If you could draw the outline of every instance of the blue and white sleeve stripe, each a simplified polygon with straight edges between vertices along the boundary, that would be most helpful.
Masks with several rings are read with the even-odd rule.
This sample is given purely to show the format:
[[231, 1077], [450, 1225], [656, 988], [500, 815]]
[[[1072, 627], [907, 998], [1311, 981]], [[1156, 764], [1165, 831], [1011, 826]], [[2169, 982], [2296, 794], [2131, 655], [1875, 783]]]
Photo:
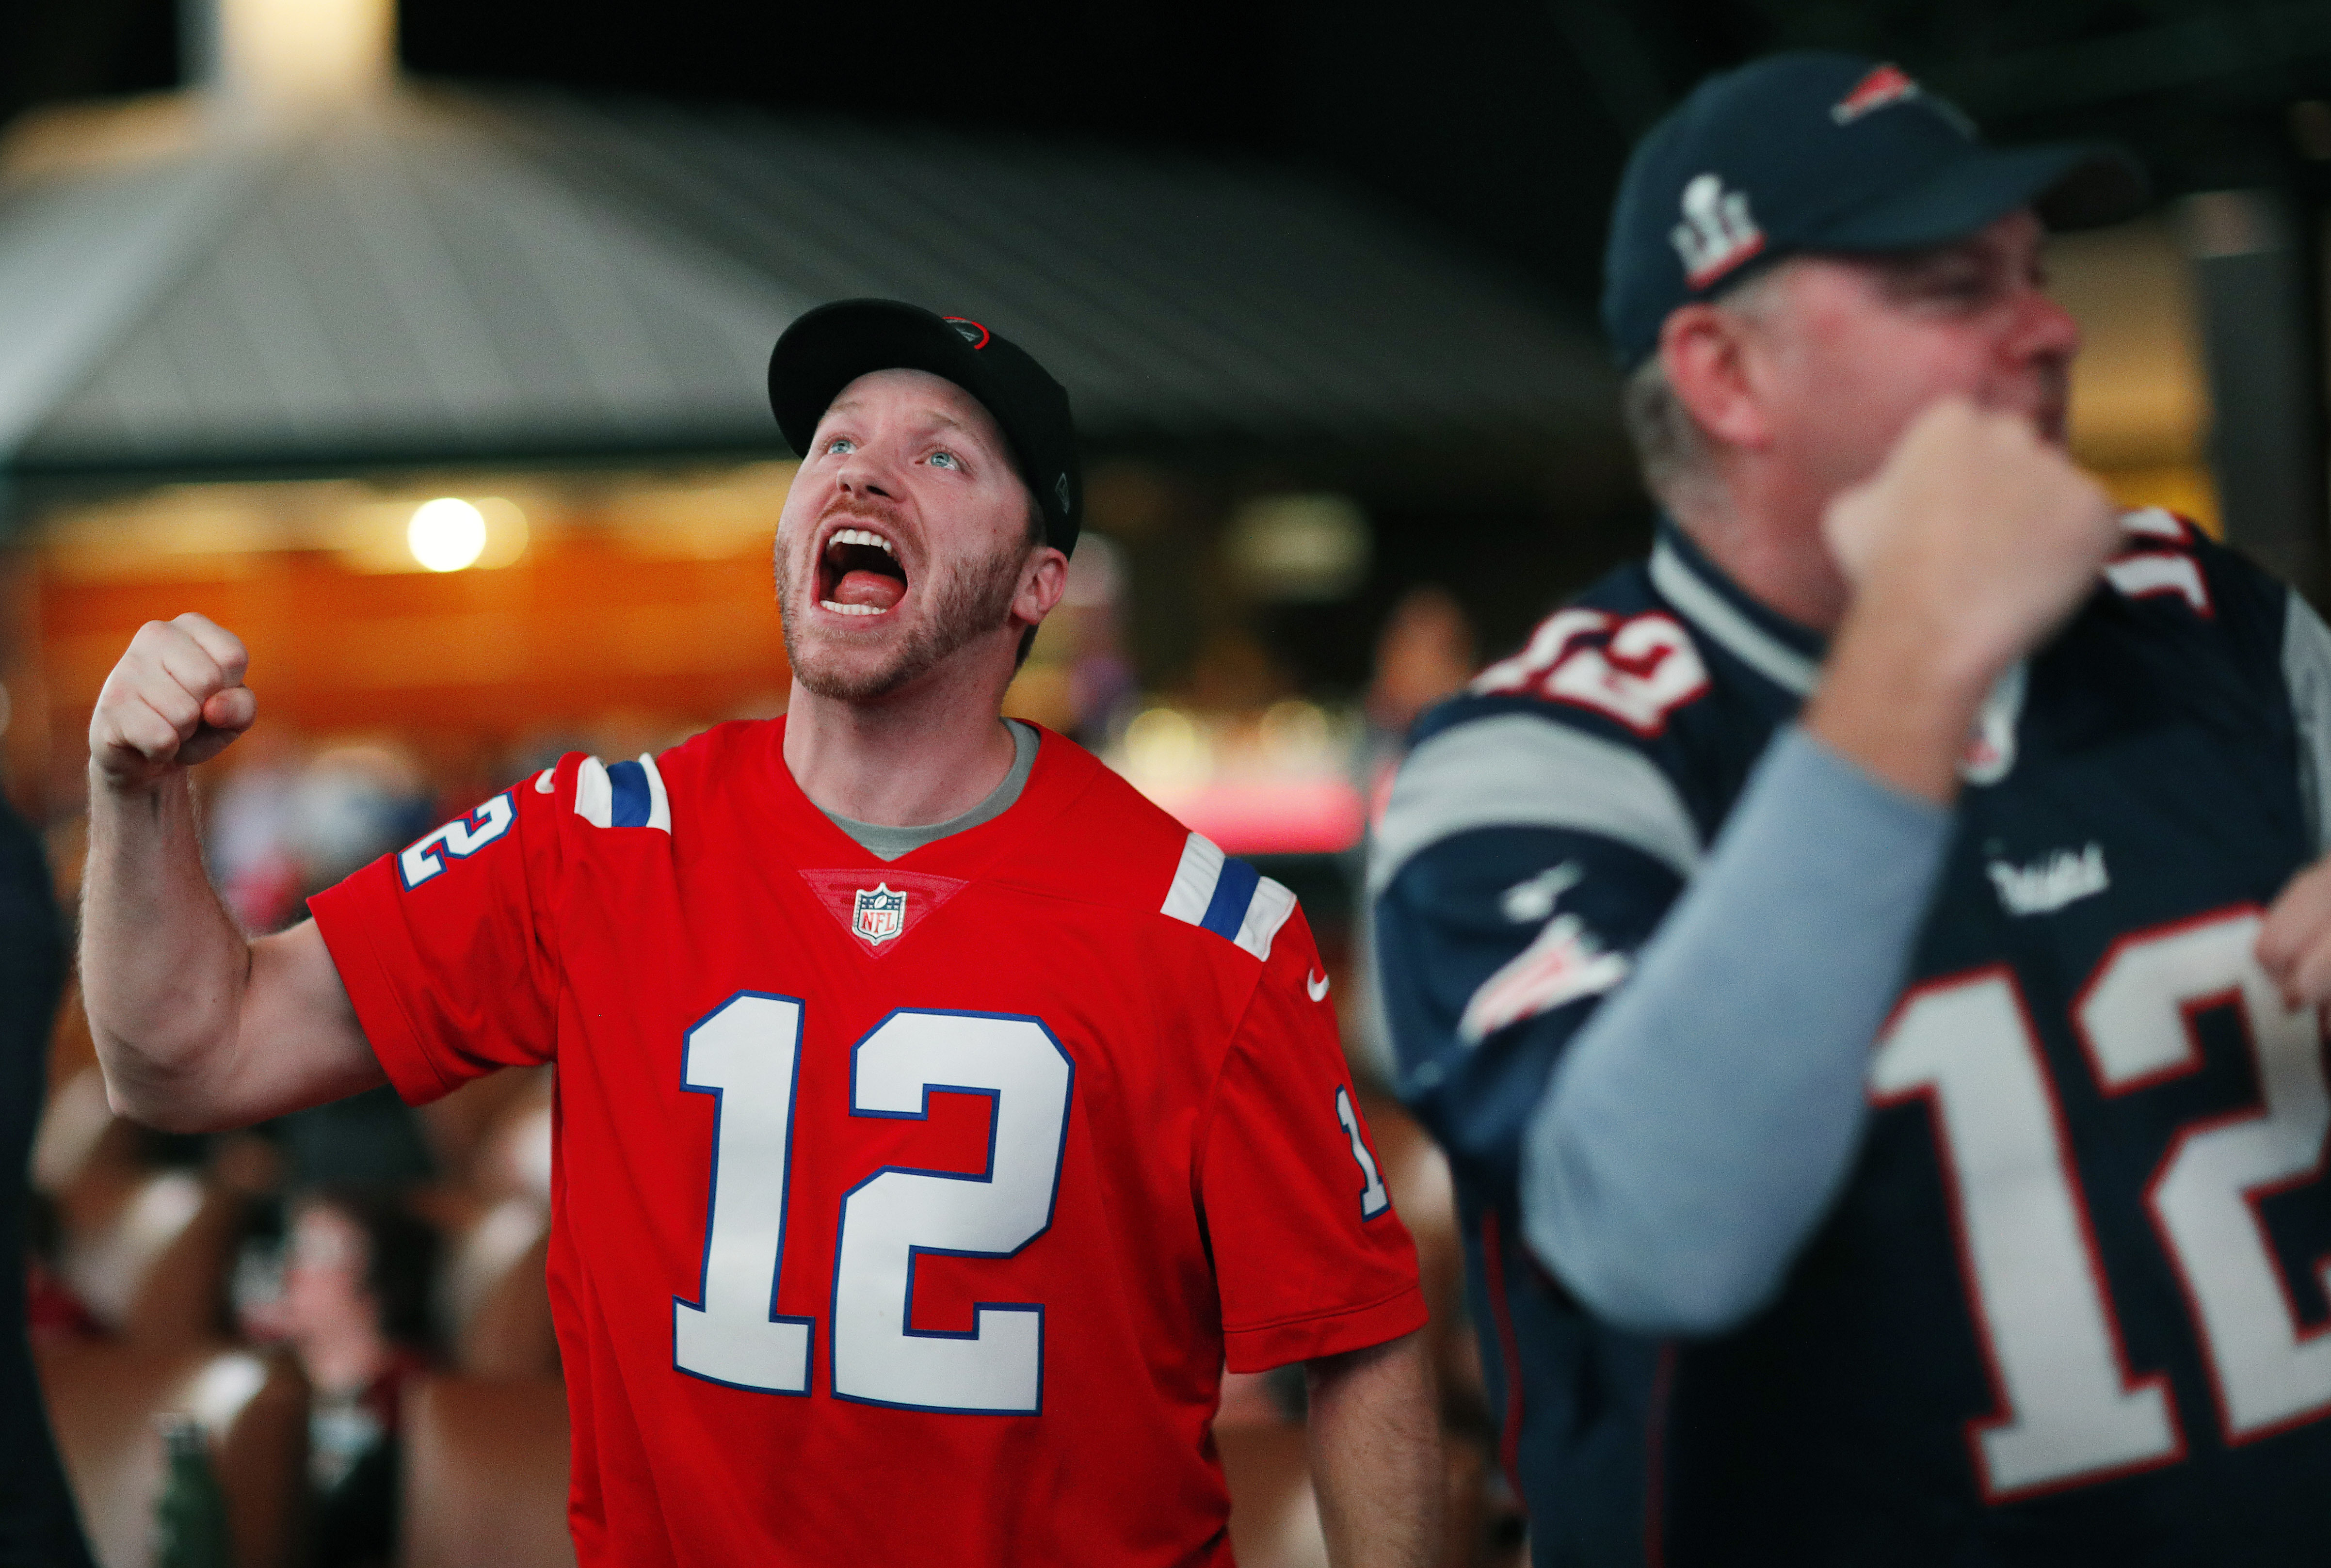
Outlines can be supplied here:
[[1267, 960], [1275, 936], [1297, 906], [1295, 897], [1285, 886], [1261, 875], [1249, 863], [1226, 857], [1220, 848], [1199, 833], [1191, 832], [1160, 912], [1223, 937], [1261, 960]]
[[609, 767], [594, 756], [585, 758], [578, 767], [574, 810], [585, 820], [597, 827], [647, 827], [671, 832], [669, 803], [663, 782], [652, 756], [644, 754], [635, 761], [621, 761]]

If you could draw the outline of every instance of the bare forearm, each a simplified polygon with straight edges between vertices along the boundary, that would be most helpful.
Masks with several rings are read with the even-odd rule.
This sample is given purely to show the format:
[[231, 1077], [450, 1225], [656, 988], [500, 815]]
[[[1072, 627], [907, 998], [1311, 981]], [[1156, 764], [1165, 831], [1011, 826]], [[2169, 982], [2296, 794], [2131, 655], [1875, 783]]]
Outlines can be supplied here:
[[1432, 1376], [1421, 1332], [1375, 1347], [1308, 1363], [1310, 1458], [1330, 1559], [1337, 1568], [1422, 1568], [1438, 1559], [1444, 1475]]
[[200, 1117], [206, 1083], [226, 1076], [234, 1045], [237, 1017], [251, 964], [250, 945], [223, 908], [204, 871], [190, 793], [184, 772], [175, 772], [142, 788], [119, 789], [91, 770], [89, 859], [84, 871], [81, 963], [90, 1025], [115, 1109], [136, 1119], [167, 1128]]
[[199, 1131], [237, 1126], [355, 1092], [384, 1080], [326, 945], [311, 921], [253, 943], [242, 933], [210, 887], [203, 867], [186, 769], [215, 755], [255, 720], [257, 700], [241, 680], [248, 658], [238, 639], [192, 613], [142, 626], [101, 689], [90, 726], [90, 849], [85, 870], [81, 964], [86, 1002], [111, 1102], [119, 1112], [166, 1130]]

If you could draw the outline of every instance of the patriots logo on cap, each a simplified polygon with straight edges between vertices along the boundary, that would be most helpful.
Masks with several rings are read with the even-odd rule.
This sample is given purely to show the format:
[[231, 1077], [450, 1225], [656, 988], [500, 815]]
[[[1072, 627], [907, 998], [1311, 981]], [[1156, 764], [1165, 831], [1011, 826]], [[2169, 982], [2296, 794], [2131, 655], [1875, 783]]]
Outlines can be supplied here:
[[962, 318], [948, 317], [945, 318], [974, 350], [985, 347], [990, 339], [989, 331], [981, 323]]
[[1921, 86], [1895, 64], [1881, 64], [1864, 76], [1830, 111], [1833, 121], [1843, 127], [1879, 109], [1923, 96]]
[[1751, 215], [1746, 193], [1725, 190], [1721, 177], [1711, 172], [1699, 175], [1685, 185], [1679, 200], [1683, 221], [1670, 231], [1670, 239], [1683, 262], [1688, 288], [1699, 290], [1765, 249], [1765, 237]]
[[885, 883], [878, 883], [877, 889], [855, 890], [851, 925], [852, 932], [876, 946], [902, 934], [908, 893], [890, 890]]

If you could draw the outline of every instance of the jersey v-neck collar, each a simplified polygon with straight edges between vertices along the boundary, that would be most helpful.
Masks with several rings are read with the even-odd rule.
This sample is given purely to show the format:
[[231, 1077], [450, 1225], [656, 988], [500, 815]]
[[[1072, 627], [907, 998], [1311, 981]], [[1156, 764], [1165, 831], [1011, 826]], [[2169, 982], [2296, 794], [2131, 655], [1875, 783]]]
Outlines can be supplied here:
[[1802, 700], [1815, 688], [1826, 646], [1825, 638], [1775, 613], [1742, 590], [1703, 555], [1670, 518], [1661, 517], [1648, 569], [1654, 588], [1694, 629], [1774, 686]]
[[873, 854], [838, 825], [804, 794], [785, 761], [783, 750], [785, 718], [782, 716], [770, 722], [768, 764], [774, 777], [772, 790], [777, 811], [803, 850], [795, 858], [803, 864], [820, 864], [834, 868], [861, 867], [872, 874], [889, 870], [935, 874], [968, 881], [978, 878], [1016, 843], [1055, 817], [1073, 801], [1099, 763], [1051, 730], [1037, 725], [1038, 750], [1028, 778], [1016, 801], [995, 816], [886, 860]]

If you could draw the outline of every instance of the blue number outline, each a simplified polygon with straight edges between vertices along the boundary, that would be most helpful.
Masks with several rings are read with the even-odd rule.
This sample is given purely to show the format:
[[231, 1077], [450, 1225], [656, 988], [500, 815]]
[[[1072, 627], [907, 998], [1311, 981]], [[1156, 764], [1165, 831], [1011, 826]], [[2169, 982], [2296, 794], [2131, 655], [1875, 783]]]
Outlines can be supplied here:
[[734, 993], [685, 1031], [680, 1077], [682, 1092], [712, 1095], [714, 1112], [703, 1248], [696, 1300], [690, 1301], [675, 1295], [672, 1303], [704, 1313], [721, 1153], [720, 1129], [726, 1090], [715, 1086], [690, 1084], [688, 1066], [695, 1034], [740, 1000], [750, 997], [792, 1003], [795, 1010], [793, 1066], [777, 1204], [777, 1228], [769, 1292], [769, 1322], [803, 1325], [809, 1337], [805, 1345], [804, 1388], [794, 1391], [737, 1383], [690, 1369], [678, 1362], [678, 1330], [672, 1333], [671, 1353], [674, 1371], [715, 1385], [779, 1397], [809, 1398], [814, 1393], [815, 1316], [786, 1316], [776, 1312], [776, 1302], [784, 1265], [785, 1231], [788, 1216], [794, 1125], [798, 1116], [802, 1047], [807, 1006], [805, 999], [747, 988]]
[[[465, 815], [439, 825], [398, 852], [395, 859], [401, 882], [407, 892], [442, 873], [443, 862], [429, 857], [438, 852], [455, 860], [464, 860], [507, 836], [516, 822], [515, 790], [507, 790], [487, 801]], [[451, 844], [451, 834], [459, 827], [474, 834], [483, 825], [478, 819], [490, 813], [497, 801], [505, 804], [506, 813], [498, 827], [485, 837], [474, 839], [468, 850], [455, 850]], [[404, 857], [414, 853], [430, 869], [417, 879], [406, 875]], [[433, 840], [439, 841], [433, 849], [427, 848]]]
[[880, 1177], [892, 1173], [993, 1184], [1002, 1092], [994, 1088], [924, 1082], [918, 1111], [872, 1111], [857, 1107], [859, 1053], [896, 1018], [908, 1014], [1032, 1022], [1068, 1068], [1061, 1114], [1061, 1138], [1043, 1224], [1008, 1253], [909, 1245], [907, 1285], [901, 1307], [901, 1332], [904, 1336], [963, 1340], [978, 1338], [978, 1314], [986, 1310], [1033, 1313], [1037, 1320], [1037, 1394], [1033, 1410], [979, 1409], [951, 1405], [925, 1405], [846, 1393], [838, 1387], [836, 1362], [838, 1335], [829, 1335], [828, 1386], [833, 1399], [879, 1407], [947, 1414], [1040, 1417], [1044, 1410], [1046, 1311], [1043, 1302], [973, 1302], [974, 1326], [965, 1331], [918, 1330], [912, 1325], [916, 1269], [922, 1255], [1000, 1259], [1014, 1257], [1050, 1231], [1055, 1216], [1073, 1108], [1077, 1063], [1043, 1021], [1034, 1015], [969, 1010], [895, 1007], [854, 1043], [851, 1050], [850, 1116], [883, 1119], [928, 1121], [933, 1093], [965, 1093], [990, 1100], [986, 1164], [980, 1174], [887, 1165], [871, 1174], [841, 1195], [835, 1228], [834, 1278], [828, 1310], [838, 1324], [842, 1241], [852, 1196]]

